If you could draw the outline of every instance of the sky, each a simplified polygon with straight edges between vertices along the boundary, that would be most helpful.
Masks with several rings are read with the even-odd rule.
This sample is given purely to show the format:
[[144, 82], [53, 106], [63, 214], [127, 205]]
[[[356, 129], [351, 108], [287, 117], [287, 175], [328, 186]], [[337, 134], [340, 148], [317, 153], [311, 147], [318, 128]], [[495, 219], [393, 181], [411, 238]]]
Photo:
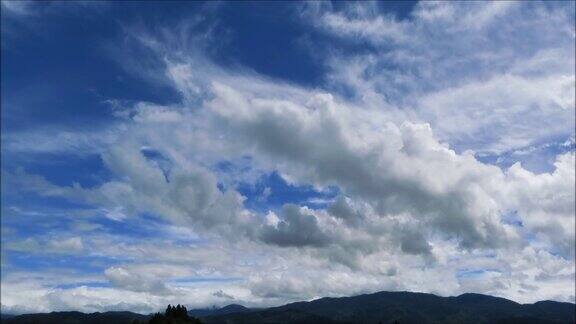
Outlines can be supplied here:
[[177, 303], [193, 308], [241, 304], [250, 307], [263, 307], [328, 296], [346, 296], [379, 291], [411, 291], [453, 296], [469, 292], [484, 293], [528, 304], [542, 299], [575, 302], [575, 2], [560, 2], [260, 2], [51, 2], [1, 1], [1, 311], [5, 313], [128, 310], [147, 314]]

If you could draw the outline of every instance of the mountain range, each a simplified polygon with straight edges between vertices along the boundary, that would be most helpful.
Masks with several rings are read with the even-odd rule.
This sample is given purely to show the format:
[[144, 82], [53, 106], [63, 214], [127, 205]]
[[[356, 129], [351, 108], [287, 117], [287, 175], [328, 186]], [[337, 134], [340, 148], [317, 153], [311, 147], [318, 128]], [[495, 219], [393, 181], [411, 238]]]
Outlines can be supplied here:
[[[416, 323], [420, 324], [433, 323], [488, 323], [509, 324], [516, 323], [571, 324], [576, 322], [576, 308], [574, 303], [542, 301], [531, 304], [520, 304], [507, 299], [479, 294], [465, 294], [455, 297], [442, 297], [431, 294], [406, 292], [379, 292], [349, 297], [323, 298], [311, 301], [291, 303], [281, 306], [262, 309], [252, 309], [233, 304], [220, 308], [198, 309], [190, 310], [187, 314], [201, 319], [206, 324], [221, 324], [243, 323], [250, 324], [295, 323], [299, 324], [324, 323], [346, 324], [359, 323]], [[151, 316], [127, 312], [111, 312], [86, 314], [78, 312], [53, 312], [41, 314], [27, 314], [6, 318], [2, 316], [2, 323], [68, 324], [77, 323], [131, 323], [135, 320], [145, 323]]]

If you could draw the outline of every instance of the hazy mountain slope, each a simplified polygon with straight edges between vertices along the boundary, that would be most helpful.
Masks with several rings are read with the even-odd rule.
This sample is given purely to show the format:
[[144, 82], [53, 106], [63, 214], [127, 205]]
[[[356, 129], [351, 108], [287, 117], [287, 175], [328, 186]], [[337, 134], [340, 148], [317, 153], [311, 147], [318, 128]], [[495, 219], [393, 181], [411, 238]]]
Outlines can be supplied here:
[[27, 314], [17, 316], [6, 319], [2, 319], [2, 323], [27, 324], [78, 324], [76, 323], [89, 324], [103, 323], [112, 324], [123, 324], [130, 323], [134, 320], [147, 321], [150, 316], [129, 312], [116, 312], [92, 313], [88, 314], [79, 312], [71, 311], [73, 312], [53, 312], [49, 313]]
[[399, 292], [381, 292], [373, 294], [338, 298], [324, 298], [309, 302], [299, 302], [255, 312], [218, 316], [207, 317], [203, 320], [208, 323], [292, 323], [292, 314], [298, 314], [304, 319], [306, 314], [313, 316], [318, 316], [318, 323], [392, 323], [396, 321], [400, 323], [497, 323], [505, 321], [507, 323], [519, 323], [532, 321], [536, 323], [574, 323], [575, 313], [574, 304], [547, 301], [534, 304], [522, 305], [506, 299], [478, 294], [466, 294], [456, 297], [441, 297], [430, 294]]
[[217, 308], [195, 309], [189, 310], [188, 313], [190, 316], [199, 317], [214, 316], [219, 315], [223, 315], [235, 313], [241, 313], [251, 311], [250, 309], [238, 304], [231, 304], [221, 308]]

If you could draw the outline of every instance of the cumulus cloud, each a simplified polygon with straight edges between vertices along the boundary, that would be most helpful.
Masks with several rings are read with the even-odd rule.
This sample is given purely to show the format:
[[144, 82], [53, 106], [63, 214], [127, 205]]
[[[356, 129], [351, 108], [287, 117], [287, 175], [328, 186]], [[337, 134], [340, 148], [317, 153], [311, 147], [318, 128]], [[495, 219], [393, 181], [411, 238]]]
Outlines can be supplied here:
[[314, 215], [308, 214], [295, 205], [288, 204], [283, 206], [282, 213], [282, 218], [276, 225], [266, 225], [261, 234], [264, 242], [281, 246], [322, 246], [331, 242], [329, 236], [320, 229], [317, 221]]
[[513, 165], [509, 170], [507, 175], [513, 184], [512, 193], [509, 197], [515, 201], [514, 205], [521, 220], [528, 231], [543, 238], [550, 245], [550, 249], [574, 259], [575, 239], [575, 210], [576, 202], [575, 185], [566, 179], [575, 180], [575, 153], [567, 153], [557, 157], [555, 164], [556, 168], [553, 173], [536, 176], [529, 171], [523, 169], [520, 164]]
[[154, 295], [161, 295], [170, 293], [169, 289], [162, 281], [157, 279], [152, 276], [146, 277], [140, 274], [131, 273], [126, 269], [119, 267], [113, 267], [106, 269], [104, 273], [106, 277], [113, 285], [123, 289], [139, 292], [147, 292]]

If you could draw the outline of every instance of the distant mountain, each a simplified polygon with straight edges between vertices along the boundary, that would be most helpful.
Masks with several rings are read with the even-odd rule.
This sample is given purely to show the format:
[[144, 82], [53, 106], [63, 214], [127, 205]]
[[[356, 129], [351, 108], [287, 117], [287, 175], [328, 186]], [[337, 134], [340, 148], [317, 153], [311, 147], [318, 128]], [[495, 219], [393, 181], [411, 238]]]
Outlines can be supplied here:
[[214, 316], [221, 315], [225, 315], [235, 313], [242, 313], [247, 312], [252, 310], [241, 305], [235, 304], [231, 304], [220, 308], [215, 308], [195, 309], [188, 311], [189, 316], [200, 317]]
[[496, 324], [505, 323], [575, 323], [575, 304], [549, 301], [539, 302], [532, 304], [521, 304], [502, 298], [478, 294], [464, 294], [457, 297], [440, 297], [432, 294], [401, 292], [381, 292], [351, 297], [333, 298], [324, 298], [308, 302], [298, 302], [263, 310], [215, 316], [202, 317], [203, 322], [209, 324], [228, 323], [248, 323], [252, 324], [265, 323], [269, 324], [276, 323], [341, 323], [416, 323], [420, 324], [431, 323], [492, 323]]
[[150, 316], [125, 311], [117, 312], [92, 313], [88, 314], [80, 312], [73, 311], [69, 312], [54, 312], [48, 313], [26, 314], [1, 319], [1, 323], [12, 324], [79, 324], [99, 324], [103, 323], [110, 324], [129, 324], [136, 320], [138, 320], [143, 323], [147, 323]]
[[[430, 323], [527, 324], [572, 324], [576, 322], [576, 308], [575, 304], [550, 301], [543, 301], [532, 304], [521, 304], [502, 298], [478, 294], [465, 294], [455, 297], [440, 297], [432, 294], [401, 292], [380, 292], [372, 294], [337, 298], [323, 298], [308, 302], [300, 302], [264, 309], [251, 309], [235, 304], [216, 309], [196, 309], [188, 312], [189, 316], [199, 317], [204, 324], [236, 323], [257, 324], [262, 323], [271, 324], [282, 323], [305, 324], [358, 324], [396, 323], [407, 324], [411, 323], [424, 324]], [[145, 324], [152, 316], [126, 312], [112, 312], [87, 314], [78, 312], [54, 312], [46, 314], [32, 314], [22, 315], [7, 319], [3, 318], [2, 323], [66, 324], [89, 323], [131, 324], [135, 319]]]

